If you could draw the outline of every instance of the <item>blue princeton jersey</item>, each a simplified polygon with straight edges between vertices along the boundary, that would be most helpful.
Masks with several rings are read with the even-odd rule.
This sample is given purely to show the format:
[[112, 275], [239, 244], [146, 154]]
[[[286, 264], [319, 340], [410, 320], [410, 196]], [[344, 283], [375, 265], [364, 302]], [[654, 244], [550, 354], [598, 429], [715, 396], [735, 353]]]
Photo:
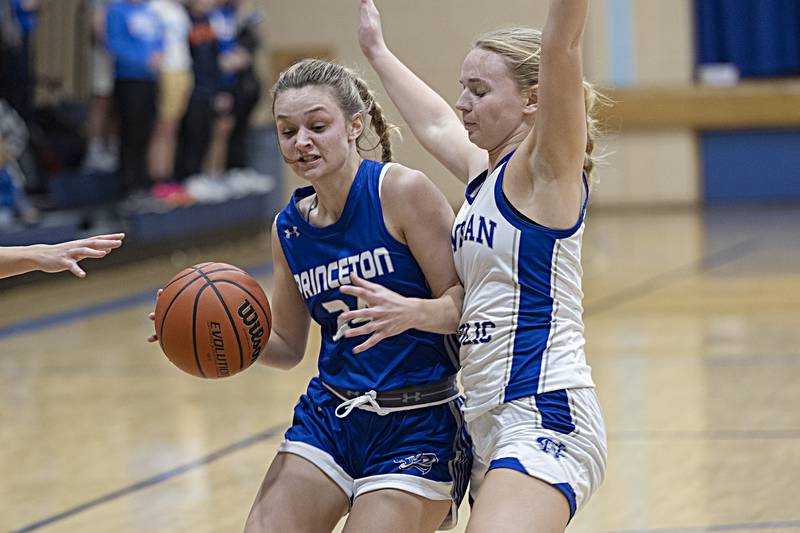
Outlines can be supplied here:
[[384, 222], [379, 193], [380, 181], [387, 165], [366, 159], [361, 164], [350, 189], [343, 211], [338, 221], [326, 227], [316, 227], [309, 224], [297, 209], [297, 202], [315, 192], [312, 186], [297, 189], [289, 203], [276, 217], [277, 231], [285, 257], [312, 318], [320, 325], [322, 339], [318, 362], [320, 377], [328, 384], [356, 391], [381, 391], [441, 381], [458, 372], [455, 337], [413, 330], [383, 340], [367, 351], [354, 355], [352, 349], [366, 340], [366, 336], [347, 338], [336, 336], [337, 332], [358, 324], [339, 323], [339, 315], [344, 311], [365, 305], [354, 297], [340, 293], [339, 286], [350, 283], [349, 273], [355, 272], [361, 277], [407, 297], [428, 298], [432, 296], [423, 273], [408, 247], [391, 236]]

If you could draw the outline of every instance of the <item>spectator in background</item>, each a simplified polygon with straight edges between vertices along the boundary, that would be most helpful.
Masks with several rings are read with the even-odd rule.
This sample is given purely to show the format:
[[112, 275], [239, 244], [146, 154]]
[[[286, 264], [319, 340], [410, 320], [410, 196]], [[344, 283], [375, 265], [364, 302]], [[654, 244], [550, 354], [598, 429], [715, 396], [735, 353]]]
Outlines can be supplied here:
[[22, 118], [4, 100], [0, 100], [0, 230], [7, 229], [14, 226], [16, 222], [31, 224], [38, 222], [39, 213], [29, 202], [24, 191], [24, 175], [17, 161], [26, 148], [28, 139], [28, 130]]
[[20, 54], [21, 42], [21, 31], [16, 18], [13, 14], [13, 7], [10, 0], [0, 0], [0, 98], [10, 101], [13, 100], [14, 87], [15, 79], [11, 74], [15, 56]]
[[209, 159], [209, 169], [218, 172], [222, 169], [241, 168], [246, 166], [245, 139], [250, 117], [260, 97], [261, 87], [254, 69], [254, 55], [259, 43], [256, 27], [262, 18], [258, 12], [243, 13], [240, 0], [224, 0], [212, 15], [212, 24], [220, 42], [221, 55], [220, 66], [223, 73], [222, 82], [223, 91], [232, 98], [232, 104], [227, 112], [219, 115], [215, 124], [214, 139]]
[[233, 110], [234, 103], [232, 91], [236, 78], [236, 70], [243, 59], [237, 51], [236, 39], [237, 27], [236, 11], [228, 6], [226, 2], [219, 0], [217, 5], [210, 15], [211, 25], [218, 42], [219, 52], [218, 58], [220, 71], [219, 90], [214, 103], [214, 109], [215, 115], [213, 120], [212, 135], [203, 166], [204, 172], [209, 175], [216, 176], [223, 174], [226, 168], [228, 141], [234, 125]]
[[[233, 88], [234, 106], [233, 110], [234, 126], [230, 136], [228, 152], [226, 165], [228, 169], [235, 168], [242, 168], [247, 166], [245, 137], [250, 125], [250, 119], [260, 99], [262, 89], [261, 84], [256, 72], [254, 59], [257, 50], [262, 43], [258, 33], [258, 26], [263, 18], [260, 12], [252, 12], [240, 18], [237, 31], [237, 49], [244, 58], [236, 72], [236, 78]], [[226, 0], [239, 10], [240, 0]]]
[[157, 81], [163, 59], [164, 33], [160, 18], [145, 0], [116, 0], [109, 5], [106, 22], [106, 43], [115, 63], [115, 76], [114, 95], [119, 119], [120, 137], [120, 173], [124, 187], [129, 194], [141, 195], [145, 190], [149, 196], [150, 183], [147, 166], [147, 151], [156, 115], [157, 97]]
[[150, 0], [151, 7], [159, 16], [165, 31], [164, 56], [159, 81], [159, 97], [158, 116], [150, 145], [148, 157], [149, 170], [151, 177], [155, 182], [153, 186], [153, 196], [171, 202], [177, 200], [180, 204], [185, 196], [182, 186], [173, 181], [178, 128], [186, 111], [194, 82], [193, 78], [191, 52], [189, 46], [189, 31], [192, 23], [183, 3], [176, 0]]
[[33, 52], [33, 38], [36, 29], [38, 14], [42, 4], [42, 0], [13, 0], [15, 14], [18, 20], [21, 31], [21, 59], [18, 71], [14, 74], [18, 77], [20, 88], [20, 96], [21, 100], [15, 108], [27, 123], [31, 118], [34, 84], [35, 79], [32, 68]]
[[38, 12], [41, 6], [41, 0], [0, 0], [0, 24], [2, 24], [3, 52], [3, 69], [0, 73], [0, 98], [6, 99], [11, 106], [27, 121], [31, 118], [32, 106], [33, 78], [31, 64], [32, 37], [36, 27]]
[[111, 172], [118, 166], [118, 141], [112, 116], [113, 109], [112, 100], [114, 84], [114, 61], [107, 51], [105, 41], [107, 8], [110, 0], [92, 0], [91, 38], [91, 84], [92, 96], [89, 104], [87, 124], [88, 147], [83, 166], [85, 171]]
[[189, 39], [194, 77], [194, 86], [187, 110], [182, 122], [176, 162], [176, 177], [180, 180], [203, 171], [203, 163], [211, 138], [211, 132], [215, 115], [215, 105], [220, 86], [221, 73], [219, 65], [219, 43], [210, 23], [210, 14], [216, 6], [215, 0], [189, 0], [188, 4], [192, 24], [189, 34]]

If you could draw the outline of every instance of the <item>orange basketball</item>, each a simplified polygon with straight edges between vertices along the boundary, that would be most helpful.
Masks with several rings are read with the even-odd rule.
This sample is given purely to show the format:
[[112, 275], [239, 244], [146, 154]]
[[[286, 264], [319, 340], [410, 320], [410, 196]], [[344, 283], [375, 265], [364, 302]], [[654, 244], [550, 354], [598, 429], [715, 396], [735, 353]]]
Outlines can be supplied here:
[[225, 263], [208, 262], [195, 265], [180, 272], [168, 282], [157, 301], [155, 312], [155, 329], [162, 349], [170, 361], [182, 370], [195, 376], [214, 379], [231, 376], [249, 367], [264, 349], [271, 331], [271, 313], [267, 297], [258, 283], [242, 269]]

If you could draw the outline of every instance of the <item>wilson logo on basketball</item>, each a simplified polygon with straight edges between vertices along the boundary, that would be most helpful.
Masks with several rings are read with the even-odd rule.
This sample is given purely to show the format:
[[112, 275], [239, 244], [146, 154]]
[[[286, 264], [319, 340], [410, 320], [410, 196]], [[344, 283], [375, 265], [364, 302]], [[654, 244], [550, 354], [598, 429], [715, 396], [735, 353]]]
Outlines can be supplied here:
[[262, 345], [262, 339], [264, 335], [264, 330], [255, 309], [249, 300], [245, 299], [238, 309], [237, 313], [242, 319], [244, 324], [249, 327], [248, 333], [252, 347], [251, 361], [255, 361], [259, 356]]
[[234, 375], [249, 367], [267, 347], [271, 326], [271, 312], [267, 298], [257, 281], [244, 271], [230, 264], [207, 261], [180, 271], [166, 284], [156, 303], [155, 316], [155, 329], [162, 349], [172, 363], [185, 372], [198, 377], [210, 379], [223, 378]]

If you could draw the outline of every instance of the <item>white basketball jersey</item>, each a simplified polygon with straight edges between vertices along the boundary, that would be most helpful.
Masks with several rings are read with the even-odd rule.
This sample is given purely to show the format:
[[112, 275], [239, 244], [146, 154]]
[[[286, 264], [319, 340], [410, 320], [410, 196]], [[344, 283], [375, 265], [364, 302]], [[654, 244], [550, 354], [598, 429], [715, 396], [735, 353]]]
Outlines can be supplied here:
[[[510, 153], [487, 178], [486, 172], [468, 184], [466, 200], [457, 216], [451, 236], [456, 268], [465, 289], [465, 302], [459, 331], [462, 380], [466, 395], [465, 416], [469, 421], [495, 406], [519, 398], [565, 388], [594, 387], [590, 368], [585, 361], [582, 310], [581, 266], [580, 259], [586, 201], [582, 207], [580, 217], [573, 229], [557, 230], [538, 225], [517, 212], [507, 200], [502, 190], [503, 173]], [[588, 187], [585, 181], [587, 201]]]

